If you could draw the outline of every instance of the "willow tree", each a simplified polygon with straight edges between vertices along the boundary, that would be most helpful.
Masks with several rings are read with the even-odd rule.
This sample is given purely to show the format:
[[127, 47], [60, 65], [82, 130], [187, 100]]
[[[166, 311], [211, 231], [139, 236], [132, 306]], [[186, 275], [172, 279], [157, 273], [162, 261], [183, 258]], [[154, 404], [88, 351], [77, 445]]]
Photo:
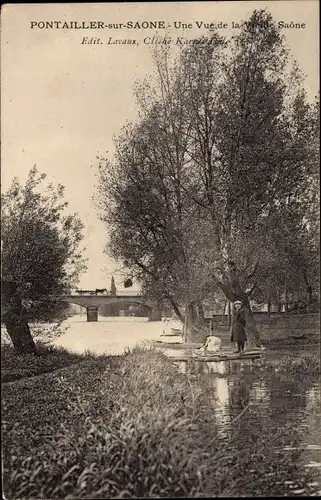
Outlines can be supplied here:
[[298, 71], [289, 72], [290, 56], [284, 45], [284, 39], [270, 15], [264, 11], [255, 12], [239, 33], [228, 41], [216, 34], [197, 39], [181, 53], [174, 64], [170, 66], [167, 50], [157, 56], [155, 61], [156, 75], [154, 84], [143, 82], [138, 91], [141, 114], [138, 124], [126, 128], [118, 139], [115, 158], [101, 165], [100, 190], [102, 217], [112, 230], [110, 248], [114, 257], [121, 260], [153, 289], [173, 301], [176, 309], [182, 303], [189, 322], [193, 322], [194, 307], [216, 289], [221, 290], [230, 302], [239, 299], [245, 304], [250, 343], [261, 345], [251, 310], [249, 299], [257, 283], [261, 266], [272, 258], [274, 242], [292, 219], [302, 221], [306, 205], [304, 201], [309, 187], [311, 145], [309, 141], [309, 128], [304, 126], [309, 122], [311, 107], [303, 96]]
[[[193, 140], [189, 144], [192, 173], [195, 182], [188, 195], [200, 208], [204, 218], [211, 222], [212, 258], [212, 280], [224, 293], [229, 300], [242, 300], [247, 312], [247, 322], [250, 342], [259, 345], [260, 341], [248, 299], [257, 283], [261, 266], [271, 258], [274, 243], [282, 232], [285, 237], [291, 225], [304, 226], [304, 215], [308, 207], [306, 196], [309, 190], [309, 182], [311, 171], [311, 106], [306, 101], [299, 72], [295, 66], [290, 69], [290, 56], [285, 47], [283, 37], [270, 15], [264, 11], [255, 11], [248, 22], [237, 36], [233, 37], [228, 46], [227, 54], [218, 68], [216, 56], [212, 43], [195, 45], [185, 51], [181, 60], [188, 83], [185, 93], [188, 118], [193, 125], [192, 134]], [[216, 63], [216, 71], [211, 70]]]
[[[197, 247], [204, 244], [206, 229], [199, 231], [200, 209], [187, 194], [193, 187], [194, 181], [191, 171], [191, 159], [188, 153], [193, 125], [187, 118], [185, 106], [187, 84], [180, 63], [169, 65], [169, 52], [165, 49], [161, 54], [155, 53], [155, 77], [153, 81], [145, 81], [136, 87], [136, 97], [139, 104], [140, 118], [138, 124], [125, 127], [116, 142], [116, 154], [112, 160], [105, 158], [100, 161], [99, 190], [99, 204], [101, 217], [106, 223], [110, 232], [109, 250], [114, 258], [121, 261], [143, 285], [143, 290], [155, 299], [168, 301], [182, 321], [188, 317], [186, 324], [189, 336], [191, 324], [201, 317], [199, 305], [208, 292], [207, 278], [210, 270], [200, 261]], [[215, 47], [221, 49], [221, 39], [215, 36]]]
[[184, 144], [179, 145], [175, 144], [176, 135], [169, 134], [170, 123], [166, 121], [166, 110], [164, 106], [155, 105], [148, 115], [136, 126], [126, 127], [117, 142], [116, 154], [113, 162], [106, 161], [101, 164], [99, 181], [101, 217], [108, 225], [110, 232], [110, 250], [114, 258], [122, 260], [136, 278], [144, 283], [144, 289], [157, 300], [168, 299], [180, 316], [180, 312], [176, 299], [182, 291], [181, 287], [183, 275], [184, 286], [188, 280], [189, 269], [184, 241], [186, 230], [186, 212], [191, 204], [183, 193], [182, 184], [189, 181], [184, 176]]
[[35, 167], [30, 170], [26, 183], [22, 186], [16, 178], [6, 193], [1, 197], [2, 211], [2, 271], [1, 278], [2, 300], [1, 317], [16, 352], [20, 354], [29, 353], [36, 353], [36, 347], [29, 328], [29, 321], [37, 319], [47, 320], [60, 306], [59, 299], [64, 292], [77, 283], [80, 272], [84, 269], [81, 246], [83, 225], [75, 215], [69, 215], [64, 212], [68, 204], [63, 199], [64, 188], [60, 184], [56, 187], [50, 184], [44, 190], [43, 183], [45, 175], [39, 175]]

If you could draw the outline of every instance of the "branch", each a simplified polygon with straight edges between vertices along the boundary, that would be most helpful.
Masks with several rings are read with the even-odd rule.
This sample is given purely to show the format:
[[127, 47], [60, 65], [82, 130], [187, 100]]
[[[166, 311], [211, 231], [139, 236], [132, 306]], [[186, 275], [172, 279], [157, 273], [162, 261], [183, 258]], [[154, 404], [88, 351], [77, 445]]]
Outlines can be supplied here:
[[259, 263], [257, 261], [256, 263], [253, 270], [247, 277], [245, 283], [246, 283], [252, 280], [254, 276], [255, 276], [257, 272], [259, 267]]
[[251, 289], [249, 290], [251, 291], [246, 292], [246, 294], [248, 297], [251, 296], [251, 295], [256, 287], [257, 286], [257, 282], [255, 282]]

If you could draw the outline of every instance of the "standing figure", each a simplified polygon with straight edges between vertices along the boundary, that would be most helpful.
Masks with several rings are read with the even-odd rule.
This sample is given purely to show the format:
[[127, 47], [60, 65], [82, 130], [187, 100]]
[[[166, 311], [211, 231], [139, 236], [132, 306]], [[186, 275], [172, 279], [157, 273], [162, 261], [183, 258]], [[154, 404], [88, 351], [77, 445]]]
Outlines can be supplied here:
[[235, 301], [234, 303], [235, 309], [235, 313], [233, 318], [232, 325], [231, 342], [236, 343], [237, 345], [237, 350], [236, 352], [240, 353], [244, 351], [244, 347], [247, 340], [245, 329], [246, 324], [245, 313], [243, 306], [241, 301]]

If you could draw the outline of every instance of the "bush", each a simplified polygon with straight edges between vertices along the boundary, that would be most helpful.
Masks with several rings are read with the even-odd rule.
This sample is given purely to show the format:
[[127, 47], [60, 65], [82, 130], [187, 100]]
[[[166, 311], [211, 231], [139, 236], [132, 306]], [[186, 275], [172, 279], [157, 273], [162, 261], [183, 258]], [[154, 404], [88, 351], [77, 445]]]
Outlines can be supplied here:
[[31, 332], [34, 339], [39, 342], [46, 345], [50, 345], [54, 340], [60, 337], [66, 333], [70, 327], [70, 325], [62, 325], [62, 320], [57, 322], [49, 323], [34, 323], [31, 327]]
[[[53, 341], [66, 333], [70, 326], [62, 325], [62, 321], [49, 323], [37, 322], [29, 325], [31, 333], [35, 341], [43, 344], [50, 345]], [[11, 340], [4, 325], [1, 325], [1, 345], [12, 345]]]

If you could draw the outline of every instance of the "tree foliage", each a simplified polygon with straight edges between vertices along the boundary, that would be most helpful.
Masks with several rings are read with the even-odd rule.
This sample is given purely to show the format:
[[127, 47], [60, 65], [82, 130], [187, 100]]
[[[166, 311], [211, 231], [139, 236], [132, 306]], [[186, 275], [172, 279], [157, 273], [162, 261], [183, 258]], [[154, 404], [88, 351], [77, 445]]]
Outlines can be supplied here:
[[77, 216], [65, 214], [65, 210], [68, 204], [63, 200], [64, 190], [62, 184], [55, 187], [51, 184], [43, 187], [44, 174], [39, 175], [35, 166], [30, 172], [25, 185], [21, 185], [18, 180], [14, 179], [10, 188], [1, 198], [2, 208], [2, 281], [3, 305], [2, 318], [12, 339], [22, 350], [23, 330], [19, 328], [23, 323], [26, 333], [28, 329], [28, 321], [36, 319], [50, 319], [60, 307], [59, 297], [77, 283], [79, 275], [85, 266], [81, 246], [83, 225]]
[[308, 254], [315, 252], [311, 227], [315, 224], [316, 186], [315, 171], [318, 121], [316, 107], [308, 103], [302, 87], [302, 78], [296, 66], [289, 68], [290, 57], [280, 31], [269, 13], [255, 10], [249, 21], [237, 35], [229, 41], [214, 33], [200, 39], [183, 50], [177, 60], [171, 61], [167, 48], [155, 53], [155, 76], [135, 88], [141, 113], [138, 123], [126, 126], [116, 141], [115, 158], [102, 158], [100, 162], [99, 197], [101, 216], [111, 230], [109, 249], [113, 257], [123, 262], [144, 284], [145, 290], [170, 301], [178, 313], [182, 305], [193, 320], [193, 307], [216, 290], [222, 291], [229, 300], [241, 299], [246, 307], [250, 337], [257, 345], [259, 341], [248, 300], [260, 282], [267, 284], [267, 277], [274, 275], [276, 286], [284, 287], [294, 274], [298, 278], [298, 267], [308, 271], [311, 260]]
[[114, 276], [112, 276], [111, 281], [111, 286], [110, 291], [112, 296], [116, 296], [117, 290], [116, 288]]

